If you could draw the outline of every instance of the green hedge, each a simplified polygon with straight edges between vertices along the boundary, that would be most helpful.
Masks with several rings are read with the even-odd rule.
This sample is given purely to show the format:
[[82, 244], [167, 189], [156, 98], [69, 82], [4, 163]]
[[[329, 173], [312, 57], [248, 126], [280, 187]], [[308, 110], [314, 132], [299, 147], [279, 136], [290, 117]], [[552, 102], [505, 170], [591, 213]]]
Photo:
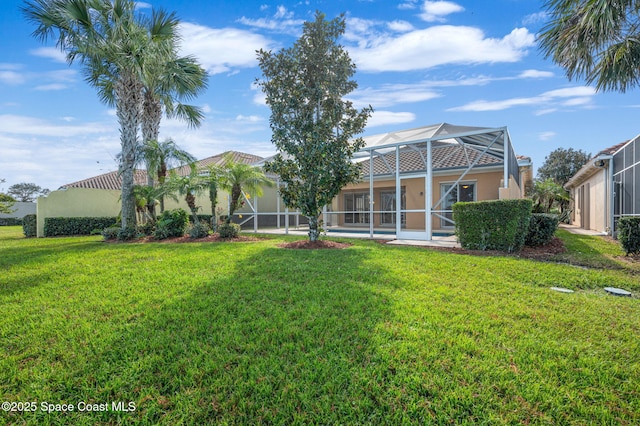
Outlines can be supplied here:
[[23, 230], [24, 236], [28, 238], [37, 236], [37, 214], [29, 214], [24, 216], [22, 221], [23, 223]]
[[523, 247], [528, 230], [532, 206], [532, 201], [528, 199], [519, 199], [515, 200], [506, 200], [471, 202], [460, 202], [453, 205], [453, 215], [455, 223], [455, 231], [462, 247], [467, 249], [484, 250], [497, 250], [509, 252], [519, 251]]
[[553, 238], [558, 227], [559, 221], [559, 216], [554, 214], [537, 213], [533, 213], [530, 220], [528, 232], [525, 241], [525, 246], [541, 246], [549, 243]]
[[0, 226], [19, 226], [23, 225], [22, 218], [0, 218]]
[[81, 235], [89, 235], [96, 229], [102, 230], [112, 226], [117, 222], [117, 217], [58, 217], [56, 218], [45, 218], [44, 229], [44, 237]]
[[617, 221], [618, 238], [626, 254], [635, 254], [640, 253], [640, 217], [622, 217]]

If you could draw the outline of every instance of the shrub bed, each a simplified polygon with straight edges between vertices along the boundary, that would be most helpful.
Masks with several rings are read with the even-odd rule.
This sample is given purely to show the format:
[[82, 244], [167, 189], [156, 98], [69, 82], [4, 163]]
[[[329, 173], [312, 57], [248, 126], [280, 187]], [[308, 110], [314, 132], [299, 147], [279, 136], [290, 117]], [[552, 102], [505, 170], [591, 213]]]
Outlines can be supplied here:
[[559, 216], [554, 214], [534, 213], [531, 216], [529, 224], [528, 232], [525, 239], [525, 245], [534, 247], [548, 244], [552, 239], [558, 227], [559, 221]]
[[640, 253], [640, 217], [623, 217], [618, 220], [617, 226], [618, 228], [618, 237], [623, 249], [627, 255]]
[[89, 235], [96, 229], [101, 230], [113, 226], [117, 221], [117, 217], [58, 217], [56, 218], [45, 218], [44, 229], [44, 236], [47, 237], [62, 236], [85, 235]]
[[470, 202], [460, 202], [453, 205], [453, 214], [455, 222], [455, 232], [463, 248], [478, 250], [497, 250], [509, 252], [519, 251], [523, 247], [528, 230], [532, 206], [532, 201], [527, 199], [519, 199], [515, 200], [505, 200]]

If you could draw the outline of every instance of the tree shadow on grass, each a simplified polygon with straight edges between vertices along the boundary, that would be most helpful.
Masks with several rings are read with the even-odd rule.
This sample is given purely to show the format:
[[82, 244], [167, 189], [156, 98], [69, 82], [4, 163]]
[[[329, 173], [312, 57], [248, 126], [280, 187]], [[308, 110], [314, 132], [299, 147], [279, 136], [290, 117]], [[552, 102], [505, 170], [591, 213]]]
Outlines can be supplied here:
[[[117, 338], [101, 339], [86, 335], [87, 345], [74, 348], [83, 352], [64, 356], [77, 360], [66, 373], [65, 386], [48, 383], [32, 383], [47, 388], [50, 400], [135, 401], [137, 410], [132, 413], [68, 413], [64, 421], [76, 424], [117, 423], [179, 424], [334, 423], [362, 423], [375, 420], [374, 414], [380, 403], [372, 394], [377, 370], [382, 377], [388, 369], [380, 361], [371, 340], [377, 324], [388, 315], [388, 301], [376, 289], [379, 270], [369, 262], [367, 249], [323, 250], [289, 250], [267, 247], [240, 258], [228, 258], [226, 262], [235, 262], [231, 272], [219, 275], [213, 273], [201, 284], [185, 292], [179, 290], [160, 304], [139, 305], [125, 314], [126, 322], [114, 321], [112, 327], [120, 330]], [[37, 413], [33, 420], [42, 420], [45, 414]]]

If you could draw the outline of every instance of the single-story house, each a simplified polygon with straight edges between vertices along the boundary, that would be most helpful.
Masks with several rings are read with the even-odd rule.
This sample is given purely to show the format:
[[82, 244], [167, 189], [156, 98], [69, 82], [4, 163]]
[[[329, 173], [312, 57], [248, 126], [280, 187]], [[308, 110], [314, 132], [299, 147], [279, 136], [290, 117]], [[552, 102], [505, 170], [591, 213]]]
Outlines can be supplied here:
[[571, 220], [573, 224], [585, 229], [592, 230], [615, 236], [617, 219], [624, 216], [640, 216], [640, 134], [632, 139], [602, 150], [578, 171], [565, 185], [571, 196], [573, 205]]
[[[373, 236], [378, 233], [395, 234], [396, 238], [419, 239], [430, 239], [434, 233], [453, 233], [453, 221], [451, 209], [454, 202], [520, 198], [524, 196], [524, 188], [532, 181], [532, 166], [529, 157], [516, 156], [507, 129], [460, 126], [443, 123], [435, 125], [365, 137], [366, 146], [352, 159], [362, 165], [362, 181], [348, 186], [324, 209], [322, 217], [325, 229], [330, 232], [357, 232]], [[67, 185], [49, 195], [38, 209], [38, 235], [43, 235], [44, 217], [63, 216], [116, 216], [119, 211], [119, 182], [116, 172]], [[285, 207], [276, 188], [281, 184], [277, 176], [270, 176], [276, 184], [274, 188], [265, 188], [263, 195], [245, 194], [245, 206], [233, 217], [235, 221], [250, 229], [302, 227], [307, 219]], [[249, 154], [234, 152], [235, 160], [258, 166], [269, 160]], [[196, 200], [202, 214], [211, 214], [208, 194], [203, 194]], [[220, 165], [225, 153], [198, 161], [197, 167], [203, 168], [210, 164]], [[219, 204], [227, 212], [228, 194], [220, 193]], [[75, 191], [82, 197], [74, 201], [59, 192]], [[166, 208], [187, 207], [182, 199], [178, 204], [165, 200]], [[136, 175], [137, 182], [146, 183], [145, 171], [138, 171]], [[187, 167], [176, 169], [181, 174], [189, 173]], [[110, 204], [108, 210], [104, 203]]]

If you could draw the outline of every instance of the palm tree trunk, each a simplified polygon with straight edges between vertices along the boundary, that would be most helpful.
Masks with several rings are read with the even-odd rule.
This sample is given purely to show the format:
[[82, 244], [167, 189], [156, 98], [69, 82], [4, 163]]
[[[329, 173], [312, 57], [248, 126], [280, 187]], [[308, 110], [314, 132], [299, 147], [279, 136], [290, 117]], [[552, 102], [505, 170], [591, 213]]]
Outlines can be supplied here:
[[[159, 129], [162, 117], [162, 108], [161, 104], [153, 94], [151, 91], [146, 91], [144, 95], [141, 124], [143, 143], [154, 140], [157, 141], [159, 136]], [[149, 186], [154, 186], [154, 176], [147, 165], [147, 181]]]
[[122, 231], [136, 227], [136, 206], [134, 192], [134, 171], [136, 160], [136, 150], [138, 142], [137, 133], [138, 129], [142, 96], [142, 85], [134, 76], [124, 74], [117, 80], [114, 89], [116, 100], [116, 113], [121, 131], [120, 137], [122, 153], [121, 157], [120, 170], [122, 181], [121, 205], [122, 209]]

